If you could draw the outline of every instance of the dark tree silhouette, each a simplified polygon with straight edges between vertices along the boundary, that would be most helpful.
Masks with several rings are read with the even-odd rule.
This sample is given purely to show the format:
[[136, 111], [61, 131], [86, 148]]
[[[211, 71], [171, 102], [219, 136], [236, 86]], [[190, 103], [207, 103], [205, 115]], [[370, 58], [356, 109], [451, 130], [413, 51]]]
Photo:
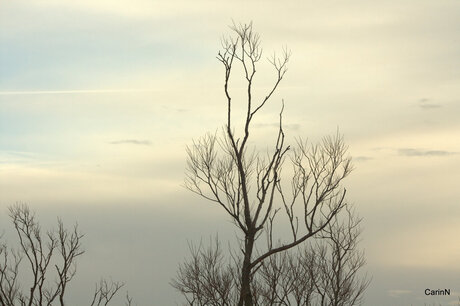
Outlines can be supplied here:
[[[19, 248], [10, 247], [4, 242], [0, 242], [0, 306], [19, 306], [65, 305], [65, 297], [68, 286], [76, 274], [76, 259], [84, 253], [81, 243], [83, 236], [76, 223], [70, 230], [66, 228], [61, 219], [58, 219], [57, 227], [44, 233], [34, 213], [24, 204], [17, 204], [9, 208], [9, 215], [13, 224], [19, 243]], [[117, 282], [102, 280], [96, 287], [91, 305], [108, 305], [112, 298], [124, 284]], [[131, 305], [131, 298], [127, 295], [127, 305]]]
[[[278, 261], [297, 260], [301, 265], [310, 260], [306, 257], [293, 257], [283, 253], [299, 246], [310, 238], [329, 236], [332, 242], [335, 234], [332, 230], [343, 231], [337, 224], [339, 215], [348, 205], [345, 199], [346, 191], [341, 182], [352, 172], [351, 160], [347, 155], [347, 147], [339, 134], [324, 138], [319, 144], [311, 145], [301, 139], [292, 148], [285, 143], [285, 134], [283, 128], [283, 101], [279, 115], [278, 130], [271, 150], [264, 154], [249, 145], [253, 120], [267, 104], [286, 73], [290, 52], [285, 49], [280, 57], [274, 56], [268, 60], [274, 69], [275, 78], [271, 87], [262, 98], [257, 98], [253, 89], [253, 83], [262, 54], [259, 35], [253, 31], [252, 24], [231, 26], [234, 35], [222, 40], [222, 48], [217, 57], [224, 67], [224, 90], [227, 107], [227, 119], [222, 136], [208, 134], [194, 142], [187, 149], [188, 154], [185, 185], [189, 190], [222, 207], [242, 234], [241, 254], [235, 256], [235, 264], [223, 269], [219, 247], [206, 251], [192, 250], [192, 260], [181, 267], [174, 286], [185, 294], [192, 293], [191, 299], [187, 299], [190, 305], [230, 305], [249, 306], [268, 303], [281, 298], [268, 295], [277, 292], [260, 283], [255, 276], [258, 270], [260, 276], [266, 275], [267, 279], [288, 281], [289, 276], [285, 273], [269, 273], [269, 266], [275, 272]], [[246, 96], [243, 122], [238, 133], [235, 124], [234, 103], [229, 84], [237, 65], [242, 69]], [[281, 213], [287, 217], [292, 239], [274, 240], [274, 224]], [[255, 246], [262, 233], [266, 233], [267, 241], [264, 249]], [[281, 168], [288, 162], [293, 170], [287, 174]], [[212, 297], [196, 290], [211, 290], [210, 294], [219, 294]], [[222, 295], [231, 297], [231, 302], [224, 301]], [[320, 282], [313, 282], [310, 286], [321, 287]], [[231, 288], [237, 288], [237, 299], [232, 292]], [[319, 263], [315, 260], [314, 267], [319, 269]], [[230, 274], [234, 281], [230, 284]], [[335, 240], [343, 242], [341, 237]], [[281, 268], [287, 269], [284, 263]]]

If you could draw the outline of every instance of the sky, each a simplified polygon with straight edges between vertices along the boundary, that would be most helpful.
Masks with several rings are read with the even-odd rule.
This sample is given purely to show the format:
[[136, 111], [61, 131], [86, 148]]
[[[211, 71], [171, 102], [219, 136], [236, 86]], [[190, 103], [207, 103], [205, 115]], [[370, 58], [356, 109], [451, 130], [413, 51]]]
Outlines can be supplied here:
[[[203, 134], [221, 128], [225, 122], [224, 70], [216, 58], [222, 35], [229, 33], [232, 22], [253, 22], [255, 30], [260, 33], [265, 56], [281, 51], [286, 45], [292, 53], [287, 74], [270, 103], [254, 124], [254, 135], [262, 148], [271, 143], [282, 98], [285, 102], [285, 127], [289, 142], [300, 136], [315, 141], [340, 129], [347, 143], [356, 168], [347, 180], [348, 197], [363, 219], [362, 247], [366, 253], [368, 274], [372, 275], [372, 282], [366, 293], [364, 305], [457, 305], [460, 294], [460, 140], [460, 2], [456, 0], [322, 1], [264, 1], [42, 0], [0, 0], [0, 223], [8, 238], [7, 207], [17, 202], [27, 203], [38, 215], [44, 227], [51, 226], [58, 215], [70, 224], [77, 221], [84, 234], [86, 254], [79, 260], [78, 273], [69, 296], [78, 305], [88, 300], [94, 283], [102, 276], [125, 281], [126, 287], [140, 305], [173, 305], [181, 300], [168, 283], [175, 275], [178, 264], [187, 256], [187, 243], [215, 235], [231, 241], [236, 231], [223, 211], [189, 192], [183, 186], [186, 146]], [[255, 84], [259, 97], [268, 89], [274, 77], [267, 62], [263, 62]], [[424, 296], [425, 288], [439, 289], [450, 288], [453, 295], [445, 298]]]

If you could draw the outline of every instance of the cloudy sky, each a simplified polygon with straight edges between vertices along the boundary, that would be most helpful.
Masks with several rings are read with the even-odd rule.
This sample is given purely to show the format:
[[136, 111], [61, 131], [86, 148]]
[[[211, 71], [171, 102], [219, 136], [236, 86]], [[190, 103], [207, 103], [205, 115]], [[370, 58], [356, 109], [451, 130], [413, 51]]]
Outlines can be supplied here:
[[[223, 69], [216, 58], [222, 35], [229, 32], [230, 22], [252, 22], [261, 36], [266, 56], [287, 46], [292, 52], [289, 70], [272, 101], [253, 128], [261, 144], [270, 141], [281, 99], [285, 100], [286, 130], [291, 140], [296, 136], [308, 137], [314, 141], [339, 129], [344, 134], [356, 168], [347, 182], [350, 202], [355, 203], [364, 221], [362, 248], [366, 249], [367, 269], [374, 279], [366, 294], [366, 305], [412, 305], [457, 303], [460, 292], [460, 119], [460, 4], [459, 0], [319, 1], [271, 1], [37, 0], [0, 0], [0, 229], [8, 233], [7, 206], [19, 201], [28, 203], [40, 216], [45, 227], [52, 224], [58, 214], [70, 223], [77, 221], [84, 232], [86, 253], [81, 260], [71, 296], [77, 305], [86, 301], [94, 282], [102, 276], [123, 280], [139, 305], [173, 305], [180, 299], [168, 284], [187, 252], [187, 241], [197, 241], [217, 232], [230, 240], [235, 232], [223, 211], [189, 193], [182, 186], [185, 162], [185, 146], [207, 131], [214, 131], [224, 124]], [[425, 288], [451, 288], [453, 295], [447, 298], [425, 297]], [[257, 80], [256, 85], [261, 93], [273, 81], [267, 67]]]

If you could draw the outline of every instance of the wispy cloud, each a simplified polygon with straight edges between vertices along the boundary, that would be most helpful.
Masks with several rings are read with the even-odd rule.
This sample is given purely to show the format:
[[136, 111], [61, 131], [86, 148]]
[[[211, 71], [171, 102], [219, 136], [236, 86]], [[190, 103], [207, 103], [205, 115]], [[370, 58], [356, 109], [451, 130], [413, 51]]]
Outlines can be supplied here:
[[123, 139], [125, 140], [120, 140], [108, 142], [111, 144], [117, 145], [120, 144], [127, 144], [142, 145], [146, 145], [148, 146], [152, 144], [151, 141], [145, 140], [127, 139]]
[[432, 100], [425, 98], [421, 99], [420, 98], [418, 105], [419, 107], [425, 110], [435, 109], [437, 108], [441, 108], [442, 106], [442, 105], [438, 103], [434, 103], [430, 101]]
[[46, 90], [30, 91], [26, 90], [22, 91], [0, 91], [0, 95], [31, 95], [52, 94], [81, 94], [114, 93], [118, 93], [141, 92], [151, 92], [156, 90], [150, 89], [80, 89], [76, 90]]
[[442, 150], [428, 150], [409, 148], [400, 148], [402, 149], [398, 149], [398, 154], [402, 156], [445, 156], [458, 154], [458, 152], [454, 152]]
[[34, 157], [36, 154], [32, 152], [22, 151], [4, 150], [0, 150], [0, 154], [3, 154], [13, 156], [17, 156], [21, 157], [30, 158]]
[[34, 154], [30, 153], [31, 152], [12, 151], [0, 150], [0, 164], [22, 163], [26, 163], [29, 162], [34, 159]]
[[412, 291], [410, 290], [389, 290], [388, 293], [388, 295], [392, 297], [397, 298], [401, 297], [403, 295], [412, 293]]

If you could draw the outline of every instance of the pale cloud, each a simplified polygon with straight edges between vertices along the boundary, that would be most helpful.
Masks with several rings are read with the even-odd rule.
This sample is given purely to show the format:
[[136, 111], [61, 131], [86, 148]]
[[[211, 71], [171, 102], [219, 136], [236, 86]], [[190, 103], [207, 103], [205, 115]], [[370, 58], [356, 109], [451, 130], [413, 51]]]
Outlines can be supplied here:
[[32, 161], [36, 160], [37, 156], [35, 153], [29, 152], [18, 151], [4, 150], [0, 150], [0, 164], [9, 164], [13, 163], [17, 164], [24, 163], [29, 163]]
[[437, 109], [442, 107], [442, 105], [438, 103], [431, 102], [431, 100], [430, 99], [422, 98], [424, 99], [420, 99], [419, 102], [418, 106], [423, 109], [426, 110]]
[[130, 139], [123, 139], [125, 140], [120, 140], [108, 142], [111, 144], [116, 144], [114, 145], [122, 144], [126, 144], [143, 145], [148, 145], [148, 146], [152, 144], [152, 142], [148, 140], [144, 140]]
[[435, 109], [440, 108], [443, 106], [439, 104], [429, 103], [431, 104], [427, 103], [424, 103], [426, 104], [422, 104], [421, 103], [420, 108], [425, 109]]
[[39, 90], [9, 91], [0, 91], [0, 95], [39, 95], [62, 94], [97, 94], [118, 93], [128, 93], [149, 92], [153, 92], [157, 90], [151, 89], [77, 89], [75, 90]]
[[458, 152], [454, 152], [442, 150], [426, 150], [422, 149], [406, 148], [402, 148], [397, 151], [399, 155], [406, 156], [434, 156], [448, 156], [458, 154]]
[[366, 156], [354, 156], [353, 159], [353, 161], [362, 162], [368, 161], [373, 159], [372, 157]]

